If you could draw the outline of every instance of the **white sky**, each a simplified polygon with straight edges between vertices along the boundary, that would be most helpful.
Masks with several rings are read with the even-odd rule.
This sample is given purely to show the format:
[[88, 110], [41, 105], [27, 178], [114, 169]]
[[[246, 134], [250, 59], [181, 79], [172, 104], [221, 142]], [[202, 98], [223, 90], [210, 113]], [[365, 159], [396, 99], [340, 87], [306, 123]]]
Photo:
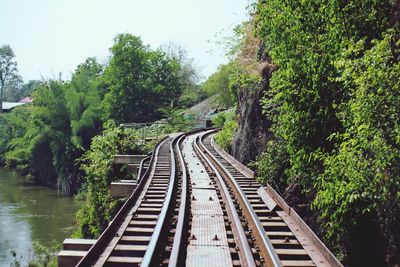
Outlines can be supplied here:
[[141, 37], [143, 42], [149, 45], [154, 49], [169, 42], [177, 43], [187, 50], [188, 56], [193, 58], [202, 76], [208, 76], [215, 70], [219, 64], [226, 62], [223, 49], [214, 41], [231, 34], [233, 27], [247, 18], [247, 6], [250, 0], [71, 0], [0, 0], [0, 45], [9, 44], [15, 52], [19, 71], [25, 81], [32, 79], [51, 78], [57, 78], [60, 71], [64, 78], [68, 78], [71, 72], [88, 57], [96, 56], [102, 64], [107, 60], [115, 35], [119, 33], [130, 33]]

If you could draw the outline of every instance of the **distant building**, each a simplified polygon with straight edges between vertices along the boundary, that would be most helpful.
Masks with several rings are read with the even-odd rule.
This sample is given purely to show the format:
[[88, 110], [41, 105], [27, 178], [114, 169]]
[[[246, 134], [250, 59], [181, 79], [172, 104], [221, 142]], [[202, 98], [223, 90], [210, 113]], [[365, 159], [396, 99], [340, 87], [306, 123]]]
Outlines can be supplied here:
[[25, 97], [23, 98], [17, 102], [21, 103], [30, 103], [34, 100], [30, 97]]
[[24, 102], [3, 102], [2, 105], [2, 111], [5, 112], [9, 112], [14, 108], [18, 106], [20, 106], [28, 103]]

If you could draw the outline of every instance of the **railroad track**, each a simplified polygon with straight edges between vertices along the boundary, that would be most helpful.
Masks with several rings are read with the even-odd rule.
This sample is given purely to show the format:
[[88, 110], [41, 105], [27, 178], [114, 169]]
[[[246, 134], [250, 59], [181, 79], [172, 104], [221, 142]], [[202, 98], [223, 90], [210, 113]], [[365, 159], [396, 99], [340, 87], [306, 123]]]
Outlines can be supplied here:
[[154, 264], [159, 257], [158, 250], [161, 242], [163, 242], [161, 233], [169, 220], [170, 209], [173, 202], [173, 192], [176, 186], [176, 172], [175, 157], [172, 148], [177, 140], [168, 138], [157, 145], [150, 163], [150, 167], [143, 176], [136, 189], [118, 213], [107, 229], [103, 233], [97, 241], [77, 265], [78, 266], [122, 266], [147, 265]]
[[200, 136], [196, 141], [197, 150], [201, 154], [214, 166], [215, 172], [222, 176], [225, 184], [230, 190], [232, 197], [236, 200], [238, 209], [242, 211], [243, 218], [251, 232], [254, 239], [255, 246], [259, 251], [265, 265], [270, 266], [342, 266], [340, 263], [319, 240], [314, 234], [305, 235], [298, 225], [288, 225], [287, 222], [293, 224], [293, 220], [284, 220], [288, 216], [278, 205], [276, 210], [271, 210], [259, 193], [261, 186], [254, 178], [248, 177], [218, 152], [212, 144], [212, 136], [210, 132]]
[[76, 266], [292, 266], [341, 266], [309, 255], [310, 246], [299, 241], [297, 233], [289, 228], [280, 212], [270, 209], [258, 192], [260, 186], [255, 179], [247, 177], [218, 153], [212, 144], [213, 130], [197, 130], [192, 132], [165, 139], [156, 146], [146, 172], [140, 171], [141, 177], [134, 191], [105, 231]]

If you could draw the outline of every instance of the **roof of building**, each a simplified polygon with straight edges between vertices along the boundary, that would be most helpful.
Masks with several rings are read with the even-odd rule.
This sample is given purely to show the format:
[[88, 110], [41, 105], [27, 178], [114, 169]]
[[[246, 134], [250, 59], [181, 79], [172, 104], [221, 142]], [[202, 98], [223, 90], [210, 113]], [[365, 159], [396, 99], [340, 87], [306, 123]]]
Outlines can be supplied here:
[[2, 109], [5, 110], [9, 110], [18, 106], [20, 106], [25, 104], [27, 103], [13, 102], [3, 102], [2, 105]]
[[34, 100], [30, 97], [25, 97], [21, 99], [17, 102], [22, 103], [30, 103]]

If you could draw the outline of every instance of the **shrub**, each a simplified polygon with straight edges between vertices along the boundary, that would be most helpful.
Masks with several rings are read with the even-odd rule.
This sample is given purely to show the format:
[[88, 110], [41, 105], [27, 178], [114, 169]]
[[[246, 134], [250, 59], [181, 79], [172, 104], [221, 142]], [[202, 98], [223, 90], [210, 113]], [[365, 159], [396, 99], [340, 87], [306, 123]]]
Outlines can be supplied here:
[[120, 207], [121, 202], [117, 200], [112, 199], [109, 192], [109, 186], [111, 182], [127, 175], [113, 164], [115, 154], [140, 154], [145, 153], [144, 146], [141, 141], [137, 132], [130, 129], [122, 129], [117, 127], [112, 123], [108, 123], [102, 134], [93, 138], [90, 148], [81, 158], [81, 167], [85, 174], [86, 199], [85, 203], [77, 213], [78, 229], [75, 235], [76, 237], [93, 238], [97, 238], [106, 227]]
[[268, 143], [265, 150], [255, 161], [250, 164], [251, 167], [256, 169], [258, 181], [262, 184], [269, 184], [273, 187], [279, 192], [282, 193], [288, 185], [288, 176], [286, 170], [290, 168], [289, 154], [287, 152], [285, 146], [285, 142], [282, 140], [271, 139]]
[[231, 147], [233, 143], [234, 136], [238, 127], [238, 123], [234, 120], [234, 111], [232, 110], [228, 112], [222, 112], [217, 115], [213, 120], [213, 124], [222, 127], [222, 128], [215, 136], [215, 141], [220, 147], [228, 152], [232, 151], [231, 150]]

